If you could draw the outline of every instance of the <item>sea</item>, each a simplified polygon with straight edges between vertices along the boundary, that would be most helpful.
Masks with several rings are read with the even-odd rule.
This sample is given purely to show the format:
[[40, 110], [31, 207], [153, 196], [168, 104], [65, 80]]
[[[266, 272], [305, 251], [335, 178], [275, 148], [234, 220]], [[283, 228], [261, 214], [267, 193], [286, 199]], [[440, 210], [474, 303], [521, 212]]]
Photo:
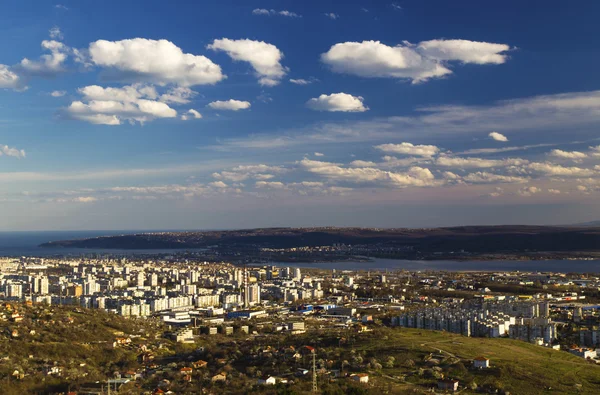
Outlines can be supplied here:
[[[547, 272], [600, 273], [600, 260], [532, 260], [520, 261], [508, 260], [486, 261], [456, 261], [446, 260], [426, 261], [385, 259], [373, 258], [368, 261], [353, 261], [302, 263], [268, 262], [267, 265], [307, 268], [332, 269], [339, 270], [356, 270], [391, 271], [398, 270], [421, 271], [502, 271]], [[166, 249], [154, 250], [92, 249], [66, 248], [43, 248], [38, 246], [45, 242], [127, 234], [151, 231], [119, 230], [108, 231], [51, 231], [29, 232], [0, 232], [0, 256], [18, 257], [22, 256], [37, 257], [66, 256], [79, 257], [94, 254], [120, 256], [142, 255], [168, 253], [172, 253], [187, 250]]]

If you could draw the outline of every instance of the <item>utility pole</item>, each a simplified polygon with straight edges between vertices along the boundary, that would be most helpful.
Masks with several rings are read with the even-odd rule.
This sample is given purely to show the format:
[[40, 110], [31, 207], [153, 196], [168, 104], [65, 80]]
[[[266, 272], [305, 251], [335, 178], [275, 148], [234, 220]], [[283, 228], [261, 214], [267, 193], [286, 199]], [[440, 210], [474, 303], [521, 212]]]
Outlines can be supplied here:
[[318, 393], [317, 379], [316, 362], [316, 349], [313, 349], [312, 354], [313, 354], [312, 369], [312, 392], [314, 393]]

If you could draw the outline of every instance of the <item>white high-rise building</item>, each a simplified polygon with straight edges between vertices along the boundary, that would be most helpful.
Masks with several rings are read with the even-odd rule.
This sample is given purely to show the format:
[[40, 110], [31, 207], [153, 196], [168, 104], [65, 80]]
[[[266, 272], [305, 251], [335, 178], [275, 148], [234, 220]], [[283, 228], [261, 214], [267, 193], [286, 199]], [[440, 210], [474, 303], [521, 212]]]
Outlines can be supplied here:
[[92, 295], [97, 292], [99, 287], [95, 280], [94, 279], [90, 279], [90, 280], [84, 282], [83, 287], [83, 294], [86, 295]]
[[7, 297], [12, 298], [16, 298], [21, 299], [23, 295], [23, 289], [22, 284], [18, 283], [9, 283], [6, 287], [6, 291]]
[[139, 271], [141, 272], [138, 272], [136, 281], [138, 287], [144, 287], [145, 275], [143, 271]]
[[297, 281], [299, 281], [301, 278], [301, 272], [300, 268], [294, 268], [293, 271], [293, 279]]
[[248, 286], [248, 303], [249, 305], [253, 305], [260, 304], [260, 285], [256, 284], [255, 284]]
[[34, 277], [32, 280], [32, 288], [33, 293], [37, 294], [41, 294], [44, 295], [49, 293], [49, 285], [48, 278], [43, 276], [41, 277]]
[[158, 276], [156, 273], [152, 273], [149, 277], [149, 282], [150, 286], [154, 287], [158, 286]]

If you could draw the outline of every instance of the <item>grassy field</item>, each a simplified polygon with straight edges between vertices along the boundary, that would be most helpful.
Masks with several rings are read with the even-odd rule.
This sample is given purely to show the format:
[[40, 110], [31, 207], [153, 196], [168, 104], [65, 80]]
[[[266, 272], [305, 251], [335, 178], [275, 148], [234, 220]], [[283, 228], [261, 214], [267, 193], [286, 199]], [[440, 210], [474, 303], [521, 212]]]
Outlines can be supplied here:
[[[388, 388], [388, 392], [399, 392], [399, 390], [418, 390], [433, 385], [437, 380], [430, 373], [458, 379], [465, 385], [474, 382], [480, 388], [496, 389], [516, 394], [538, 394], [542, 393], [557, 394], [600, 394], [600, 367], [564, 351], [558, 351], [515, 340], [499, 339], [470, 338], [443, 332], [409, 329], [389, 329], [381, 328], [367, 334], [359, 335], [352, 346], [356, 352], [363, 352], [366, 358], [376, 357], [380, 362], [391, 356], [395, 358], [396, 363], [393, 368], [383, 368], [372, 373], [374, 385]], [[491, 369], [476, 370], [471, 367], [471, 361], [478, 356], [485, 356], [491, 360]], [[476, 392], [468, 388], [464, 388], [463, 393]]]

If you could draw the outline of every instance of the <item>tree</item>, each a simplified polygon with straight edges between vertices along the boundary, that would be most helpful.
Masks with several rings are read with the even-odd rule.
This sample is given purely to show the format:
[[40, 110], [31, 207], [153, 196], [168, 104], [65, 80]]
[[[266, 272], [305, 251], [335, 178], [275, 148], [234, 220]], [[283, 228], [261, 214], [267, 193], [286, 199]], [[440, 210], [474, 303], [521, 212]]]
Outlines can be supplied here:
[[395, 359], [393, 356], [389, 356], [386, 361], [385, 366], [387, 368], [392, 368], [394, 367]]

